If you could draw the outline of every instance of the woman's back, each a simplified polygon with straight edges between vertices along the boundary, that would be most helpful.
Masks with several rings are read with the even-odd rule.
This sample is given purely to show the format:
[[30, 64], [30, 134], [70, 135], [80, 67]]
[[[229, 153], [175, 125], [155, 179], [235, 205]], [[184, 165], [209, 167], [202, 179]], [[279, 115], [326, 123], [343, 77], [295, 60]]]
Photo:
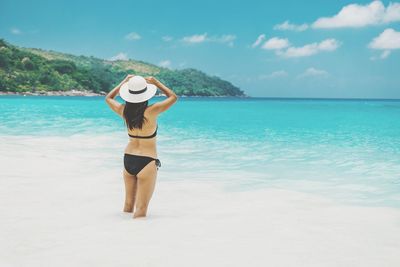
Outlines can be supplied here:
[[158, 128], [157, 119], [157, 114], [151, 113], [151, 106], [148, 106], [144, 112], [145, 121], [144, 122], [141, 129], [136, 128], [128, 129], [127, 133], [129, 137], [129, 141], [125, 149], [125, 153], [132, 154], [146, 155], [154, 157], [157, 157], [156, 138]]

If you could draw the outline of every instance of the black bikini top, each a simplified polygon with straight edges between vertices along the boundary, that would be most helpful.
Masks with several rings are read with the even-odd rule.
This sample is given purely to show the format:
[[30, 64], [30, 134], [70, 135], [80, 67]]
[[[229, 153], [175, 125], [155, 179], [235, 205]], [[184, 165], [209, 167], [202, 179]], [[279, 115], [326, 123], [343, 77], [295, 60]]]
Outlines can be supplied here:
[[153, 134], [148, 136], [144, 136], [132, 135], [128, 133], [129, 136], [133, 138], [138, 138], [149, 139], [155, 137], [157, 134], [158, 124], [157, 127], [154, 133]]

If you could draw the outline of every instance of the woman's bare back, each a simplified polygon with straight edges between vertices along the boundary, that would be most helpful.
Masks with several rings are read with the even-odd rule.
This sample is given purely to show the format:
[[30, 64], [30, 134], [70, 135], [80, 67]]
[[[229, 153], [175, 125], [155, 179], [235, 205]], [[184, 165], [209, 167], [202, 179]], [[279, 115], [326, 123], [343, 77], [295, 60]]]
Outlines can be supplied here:
[[[150, 138], [139, 138], [129, 137], [129, 141], [125, 149], [125, 153], [130, 154], [143, 155], [152, 157], [157, 158], [156, 137], [156, 136]], [[128, 134], [135, 136], [150, 136], [154, 134], [158, 127], [157, 122], [157, 114], [151, 112], [151, 106], [145, 109], [144, 115], [146, 119], [143, 125], [142, 129], [138, 129], [128, 130]]]

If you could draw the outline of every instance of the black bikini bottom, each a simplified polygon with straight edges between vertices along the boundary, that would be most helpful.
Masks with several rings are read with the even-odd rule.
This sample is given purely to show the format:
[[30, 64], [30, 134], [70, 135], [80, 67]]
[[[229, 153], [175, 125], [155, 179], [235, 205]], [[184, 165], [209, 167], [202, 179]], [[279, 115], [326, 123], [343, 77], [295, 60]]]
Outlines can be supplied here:
[[148, 164], [152, 161], [155, 160], [157, 171], [160, 166], [161, 168], [161, 164], [160, 160], [152, 157], [130, 154], [126, 154], [125, 152], [124, 157], [124, 165], [125, 169], [128, 173], [132, 175], [136, 175]]

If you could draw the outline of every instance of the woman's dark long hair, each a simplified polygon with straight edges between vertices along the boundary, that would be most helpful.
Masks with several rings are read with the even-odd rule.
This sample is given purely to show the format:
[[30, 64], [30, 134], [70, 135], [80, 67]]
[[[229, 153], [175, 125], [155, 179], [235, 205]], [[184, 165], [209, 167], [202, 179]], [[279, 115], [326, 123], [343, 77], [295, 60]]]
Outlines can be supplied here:
[[148, 105], [148, 101], [143, 101], [145, 102], [135, 103], [126, 102], [125, 105], [124, 109], [123, 114], [125, 121], [126, 126], [131, 130], [134, 128], [142, 129], [143, 124], [148, 120], [144, 117], [144, 112]]

